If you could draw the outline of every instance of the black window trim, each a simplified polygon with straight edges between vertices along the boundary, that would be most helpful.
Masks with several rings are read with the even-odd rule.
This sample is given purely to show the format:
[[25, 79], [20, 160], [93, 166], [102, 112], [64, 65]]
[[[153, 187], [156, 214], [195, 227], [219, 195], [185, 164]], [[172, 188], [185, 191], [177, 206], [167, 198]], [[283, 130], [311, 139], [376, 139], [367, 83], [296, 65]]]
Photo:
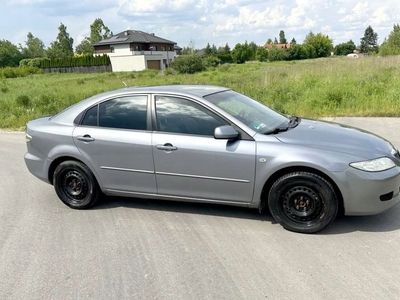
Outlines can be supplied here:
[[236, 129], [239, 133], [239, 140], [245, 140], [254, 141], [254, 138], [251, 136], [241, 128], [221, 114], [210, 107], [206, 105], [197, 99], [181, 95], [172, 94], [166, 93], [153, 93], [150, 98], [151, 106], [151, 131], [159, 133], [179, 135], [185, 135], [196, 136], [206, 138], [214, 138], [213, 136], [209, 136], [192, 134], [187, 134], [168, 132], [159, 131], [156, 120], [156, 107], [155, 103], [156, 101], [156, 97], [159, 96], [172, 97], [187, 100], [195, 103], [201, 106], [205, 109], [211, 112], [219, 117]]
[[[74, 120], [74, 125], [81, 127], [88, 127], [92, 128], [94, 127], [106, 129], [117, 130], [143, 131], [152, 131], [151, 124], [151, 94], [145, 93], [130, 93], [126, 94], [122, 94], [117, 96], [113, 96], [102, 100], [90, 106], [81, 112]], [[101, 127], [99, 125], [99, 120], [100, 104], [112, 100], [128, 97], [134, 97], [137, 96], [147, 96], [146, 110], [147, 108], [146, 117], [146, 130], [132, 129], [123, 128]], [[98, 106], [97, 113], [97, 126], [81, 125], [87, 112], [95, 106]]]

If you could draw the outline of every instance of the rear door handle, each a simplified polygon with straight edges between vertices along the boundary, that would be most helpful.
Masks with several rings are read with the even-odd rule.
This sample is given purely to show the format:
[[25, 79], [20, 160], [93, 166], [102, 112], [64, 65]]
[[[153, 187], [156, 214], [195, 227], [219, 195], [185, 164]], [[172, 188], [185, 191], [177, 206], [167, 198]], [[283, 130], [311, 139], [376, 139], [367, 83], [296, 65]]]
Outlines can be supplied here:
[[167, 143], [163, 145], [160, 144], [156, 145], [156, 147], [158, 150], [169, 151], [174, 151], [178, 150], [178, 147], [171, 145], [173, 144]]
[[77, 140], [85, 142], [91, 142], [96, 140], [90, 136], [91, 135], [86, 134], [82, 136], [77, 136]]

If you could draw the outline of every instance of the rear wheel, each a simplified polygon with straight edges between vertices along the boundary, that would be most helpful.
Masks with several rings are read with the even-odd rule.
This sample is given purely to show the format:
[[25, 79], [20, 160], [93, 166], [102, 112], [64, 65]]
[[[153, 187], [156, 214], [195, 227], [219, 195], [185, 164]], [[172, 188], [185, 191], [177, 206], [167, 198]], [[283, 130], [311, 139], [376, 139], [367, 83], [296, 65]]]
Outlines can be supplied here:
[[101, 193], [96, 180], [90, 169], [83, 163], [76, 161], [64, 161], [55, 169], [53, 178], [54, 180], [54, 187], [57, 194], [63, 203], [74, 209], [84, 209], [92, 207], [98, 200]]
[[272, 186], [269, 192], [268, 201], [268, 205], [271, 213], [275, 220], [288, 230], [303, 233], [314, 233], [320, 231], [329, 225], [336, 217], [338, 210], [338, 201], [331, 184], [323, 178], [315, 174], [306, 172], [293, 172], [285, 175], [278, 179]]

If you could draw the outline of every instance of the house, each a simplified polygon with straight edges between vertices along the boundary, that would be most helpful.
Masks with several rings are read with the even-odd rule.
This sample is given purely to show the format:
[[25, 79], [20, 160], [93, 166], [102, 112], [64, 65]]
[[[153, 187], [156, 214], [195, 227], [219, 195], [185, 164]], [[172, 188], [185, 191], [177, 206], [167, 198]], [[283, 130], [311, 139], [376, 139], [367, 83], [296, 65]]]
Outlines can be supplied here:
[[292, 44], [268, 44], [264, 45], [265, 50], [266, 49], [270, 49], [274, 47], [278, 48], [279, 49], [290, 49], [291, 45]]
[[101, 55], [106, 54], [110, 57], [112, 68], [114, 72], [129, 71], [140, 71], [146, 69], [155, 69], [162, 70], [169, 66], [171, 62], [176, 56], [176, 50], [178, 47], [175, 42], [156, 36], [152, 33], [147, 33], [142, 31], [132, 30], [127, 30], [108, 38], [93, 44], [95, 55]]

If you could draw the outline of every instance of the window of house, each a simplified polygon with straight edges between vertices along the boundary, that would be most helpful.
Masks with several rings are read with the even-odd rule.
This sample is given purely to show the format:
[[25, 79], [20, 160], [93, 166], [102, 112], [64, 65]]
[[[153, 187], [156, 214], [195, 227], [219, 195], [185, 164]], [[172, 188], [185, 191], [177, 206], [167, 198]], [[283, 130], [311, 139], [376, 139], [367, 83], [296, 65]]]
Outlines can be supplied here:
[[161, 46], [161, 51], [165, 51], [165, 47], [163, 46]]
[[99, 106], [99, 127], [116, 128], [124, 129], [143, 130], [147, 130], [147, 96], [141, 95], [139, 96], [134, 96], [118, 98], [103, 102]]
[[111, 53], [115, 53], [115, 51], [114, 47], [110, 46], [112, 47], [110, 47]]
[[157, 46], [152, 46], [152, 50], [155, 51], [157, 51]]
[[230, 125], [226, 121], [212, 112], [200, 105], [190, 100], [173, 97], [161, 96], [156, 96], [156, 118], [158, 130], [164, 132], [208, 136], [213, 136], [215, 128], [224, 125]]

